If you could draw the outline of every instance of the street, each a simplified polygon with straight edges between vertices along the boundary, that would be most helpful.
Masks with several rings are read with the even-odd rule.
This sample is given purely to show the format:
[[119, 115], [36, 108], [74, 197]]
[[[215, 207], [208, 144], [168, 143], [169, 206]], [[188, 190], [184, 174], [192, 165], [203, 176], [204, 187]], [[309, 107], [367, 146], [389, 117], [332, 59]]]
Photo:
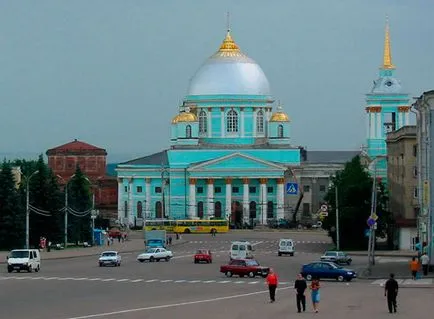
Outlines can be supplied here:
[[[67, 259], [42, 260], [41, 273], [7, 273], [5, 265], [0, 268], [0, 318], [18, 319], [23, 318], [65, 319], [92, 318], [157, 318], [206, 316], [210, 319], [225, 318], [262, 318], [266, 317], [285, 318], [296, 310], [293, 286], [294, 279], [302, 264], [317, 260], [329, 245], [329, 238], [321, 232], [233, 232], [213, 237], [209, 235], [183, 235], [184, 242], [169, 248], [173, 251], [174, 258], [168, 262], [140, 263], [136, 260], [138, 252], [122, 252], [122, 267], [98, 267], [97, 256], [89, 256]], [[356, 280], [350, 283], [338, 283], [334, 281], [322, 281], [322, 302], [320, 306], [322, 318], [333, 318], [340, 314], [350, 315], [355, 319], [373, 315], [377, 318], [388, 315], [381, 285], [384, 281]], [[220, 265], [227, 262], [230, 242], [236, 239], [249, 240], [255, 247], [254, 255], [261, 265], [272, 267], [279, 276], [280, 284], [276, 304], [269, 304], [264, 279], [260, 277], [252, 278], [226, 277], [219, 272]], [[398, 316], [410, 315], [414, 318], [418, 318], [413, 309], [425, 307], [434, 295], [434, 289], [407, 288], [401, 290], [399, 299], [400, 310]], [[292, 238], [296, 243], [296, 256], [277, 257], [277, 243], [279, 238]], [[214, 255], [213, 264], [193, 264], [192, 256], [198, 248], [211, 249]], [[364, 266], [366, 258], [354, 256], [353, 269]], [[308, 299], [308, 316], [313, 315]], [[117, 249], [116, 244], [106, 250]], [[405, 286], [405, 281], [401, 280], [401, 285]]]

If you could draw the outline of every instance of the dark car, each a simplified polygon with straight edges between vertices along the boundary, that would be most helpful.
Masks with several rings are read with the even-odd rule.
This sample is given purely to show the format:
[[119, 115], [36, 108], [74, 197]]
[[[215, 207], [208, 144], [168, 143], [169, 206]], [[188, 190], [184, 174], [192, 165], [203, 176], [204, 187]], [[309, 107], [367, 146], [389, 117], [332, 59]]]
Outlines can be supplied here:
[[321, 261], [325, 261], [332, 262], [339, 264], [345, 264], [350, 265], [353, 259], [344, 252], [340, 251], [326, 251], [320, 258]]
[[237, 275], [241, 277], [247, 276], [251, 278], [257, 276], [261, 276], [265, 278], [268, 275], [270, 268], [268, 267], [261, 266], [256, 260], [252, 259], [235, 259], [230, 261], [228, 265], [222, 265], [220, 268], [220, 272], [224, 273], [228, 277], [232, 277], [233, 275]]
[[351, 281], [352, 279], [357, 277], [357, 273], [353, 270], [344, 268], [334, 263], [330, 262], [323, 262], [315, 262], [308, 264], [303, 265], [301, 270], [301, 274], [308, 280], [312, 280], [312, 278], [335, 279], [341, 282], [344, 281]]

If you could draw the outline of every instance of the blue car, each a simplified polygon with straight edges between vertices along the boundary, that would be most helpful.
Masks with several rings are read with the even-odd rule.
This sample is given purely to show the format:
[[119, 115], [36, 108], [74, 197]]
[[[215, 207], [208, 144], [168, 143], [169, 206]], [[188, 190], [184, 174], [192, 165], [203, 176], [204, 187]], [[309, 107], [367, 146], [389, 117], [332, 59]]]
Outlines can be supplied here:
[[315, 262], [308, 264], [302, 265], [301, 273], [303, 277], [310, 281], [312, 278], [329, 279], [335, 279], [341, 282], [344, 281], [351, 281], [352, 279], [357, 277], [357, 273], [353, 270], [342, 267], [334, 263], [330, 262], [324, 262], [318, 261], [320, 262]]

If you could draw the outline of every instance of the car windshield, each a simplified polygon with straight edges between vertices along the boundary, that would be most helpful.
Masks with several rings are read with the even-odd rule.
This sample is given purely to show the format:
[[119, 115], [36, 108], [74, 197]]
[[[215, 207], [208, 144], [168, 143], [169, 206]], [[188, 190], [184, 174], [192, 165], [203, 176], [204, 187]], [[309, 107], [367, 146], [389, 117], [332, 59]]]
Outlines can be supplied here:
[[330, 263], [331, 266], [336, 269], [342, 269], [342, 267], [334, 263]]
[[103, 254], [102, 252], [102, 257], [115, 257], [116, 255], [116, 253], [114, 252], [104, 252]]
[[201, 249], [197, 250], [197, 252], [195, 253], [200, 254], [208, 254], [207, 250], [199, 250]]
[[29, 256], [29, 251], [12, 251], [10, 255], [10, 258], [28, 258]]
[[335, 256], [336, 255], [335, 252], [328, 252], [327, 251], [326, 256]]
[[259, 266], [259, 263], [255, 260], [247, 260], [246, 263], [247, 266]]
[[146, 253], [153, 253], [157, 250], [154, 248], [150, 248], [152, 249], [148, 249], [147, 248]]

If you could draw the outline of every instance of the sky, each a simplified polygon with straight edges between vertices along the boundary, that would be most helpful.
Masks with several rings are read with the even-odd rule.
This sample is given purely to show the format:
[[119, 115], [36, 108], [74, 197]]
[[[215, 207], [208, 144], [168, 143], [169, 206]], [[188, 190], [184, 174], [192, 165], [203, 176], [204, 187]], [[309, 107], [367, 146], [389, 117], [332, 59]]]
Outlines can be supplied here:
[[269, 80], [273, 96], [283, 104], [284, 109], [291, 117], [292, 144], [303, 146], [310, 150], [356, 150], [365, 143], [366, 133], [365, 94], [369, 92], [382, 61], [385, 21], [388, 14], [390, 23], [393, 62], [397, 67], [396, 75], [400, 80], [405, 91], [414, 97], [434, 88], [434, 25], [431, 21], [434, 4], [433, 0], [221, 0], [217, 1], [201, 0], [51, 0], [0, 0], [0, 155], [10, 157], [36, 156], [50, 148], [78, 139], [106, 149], [112, 162], [129, 160], [169, 147], [170, 123], [187, 91], [189, 80], [204, 61], [218, 49], [226, 33], [226, 13], [230, 11], [232, 35], [240, 48], [261, 66]]

